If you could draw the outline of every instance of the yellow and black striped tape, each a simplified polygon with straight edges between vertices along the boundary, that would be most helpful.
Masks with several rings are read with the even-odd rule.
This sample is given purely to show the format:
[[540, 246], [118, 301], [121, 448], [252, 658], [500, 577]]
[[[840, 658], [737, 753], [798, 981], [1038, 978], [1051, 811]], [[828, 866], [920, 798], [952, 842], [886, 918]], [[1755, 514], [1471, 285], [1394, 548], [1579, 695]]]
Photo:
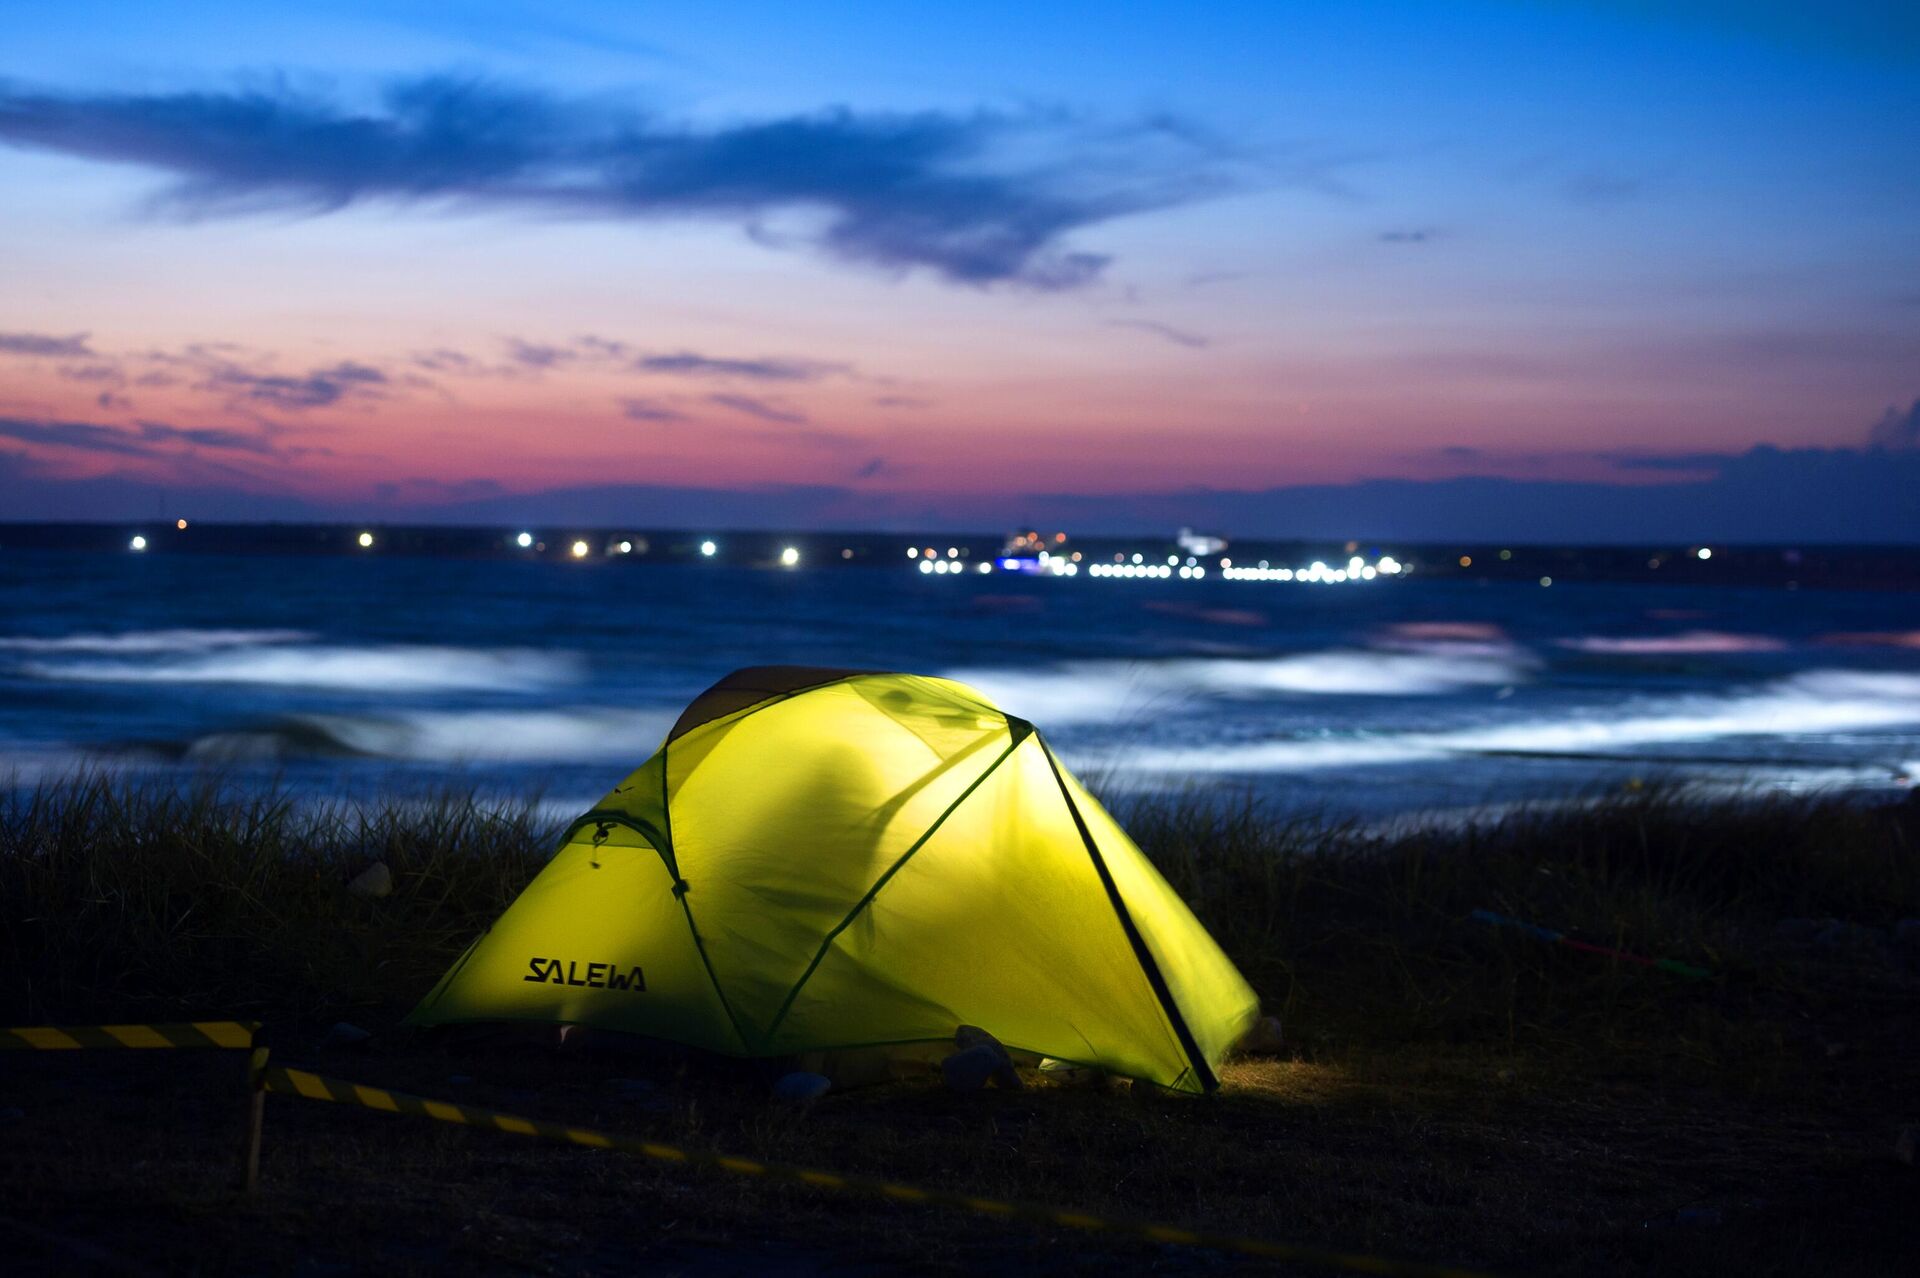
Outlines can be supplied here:
[[181, 1049], [249, 1049], [260, 1026], [252, 1022], [214, 1022], [11, 1028], [0, 1029], [0, 1050]]
[[983, 1198], [867, 1177], [845, 1175], [740, 1157], [685, 1149], [642, 1139], [544, 1121], [332, 1079], [304, 1071], [275, 1066], [264, 1070], [265, 1088], [271, 1092], [531, 1136], [593, 1148], [624, 1151], [660, 1161], [713, 1168], [733, 1173], [1055, 1226], [1121, 1235], [1149, 1242], [1193, 1246], [1335, 1270], [1400, 1278], [1483, 1278], [1472, 1270], [1361, 1254], [1347, 1253], [1262, 1239], [1200, 1232], [1160, 1223], [1121, 1221], [1044, 1205]]

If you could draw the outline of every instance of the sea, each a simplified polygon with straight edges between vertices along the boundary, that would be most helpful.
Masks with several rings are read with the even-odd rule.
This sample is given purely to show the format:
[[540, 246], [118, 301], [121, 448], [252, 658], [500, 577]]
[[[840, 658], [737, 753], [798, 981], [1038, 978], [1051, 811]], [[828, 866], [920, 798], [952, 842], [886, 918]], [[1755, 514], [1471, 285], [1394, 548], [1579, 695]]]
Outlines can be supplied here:
[[1911, 590], [1423, 576], [1420, 572], [1345, 583], [976, 571], [926, 572], [904, 556], [846, 570], [698, 558], [629, 563], [597, 552], [591, 557], [113, 553], [35, 549], [0, 554], [0, 784], [26, 787], [102, 770], [162, 783], [284, 788], [309, 799], [357, 802], [471, 791], [491, 802], [535, 804], [558, 820], [588, 808], [656, 748], [682, 706], [711, 682], [742, 665], [797, 664], [909, 671], [963, 680], [1039, 727], [1066, 763], [1111, 797], [1172, 794], [1369, 827], [1474, 817], [1659, 784], [1707, 794], [1843, 791], [1867, 797], [1900, 795], [1920, 776], [1920, 594]]

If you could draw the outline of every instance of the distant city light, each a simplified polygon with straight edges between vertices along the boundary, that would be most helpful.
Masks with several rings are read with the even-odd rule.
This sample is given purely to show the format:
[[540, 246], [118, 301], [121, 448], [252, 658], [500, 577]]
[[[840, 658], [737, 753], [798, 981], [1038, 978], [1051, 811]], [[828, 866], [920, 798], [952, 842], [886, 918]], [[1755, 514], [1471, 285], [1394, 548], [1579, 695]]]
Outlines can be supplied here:
[[1502, 549], [1499, 553], [1499, 558], [1503, 561], [1509, 561], [1512, 557], [1512, 551], [1509, 549]]
[[703, 540], [699, 547], [702, 557], [713, 557], [717, 552], [717, 544], [712, 540]]
[[1144, 562], [1142, 554], [1136, 552], [1132, 556], [1132, 562], [1137, 565], [1141, 564]]
[[1697, 553], [1697, 557], [1701, 560], [1709, 560], [1712, 556], [1712, 552], [1710, 548], [1706, 547], [1701, 547]]
[[978, 564], [977, 571], [982, 574], [987, 574], [992, 572], [993, 566], [991, 562], [987, 561], [983, 561]]
[[176, 520], [176, 528], [180, 530], [185, 530], [189, 526], [188, 521], [184, 518], [180, 518]]
[[1550, 576], [1544, 576], [1539, 579], [1539, 584], [1543, 587], [1550, 587], [1553, 583], [1553, 578]]
[[908, 559], [916, 559], [919, 555], [919, 551], [917, 547], [908, 547], [906, 553]]
[[788, 546], [781, 551], [780, 562], [783, 566], [791, 568], [797, 565], [801, 557], [800, 552], [796, 547]]
[[957, 558], [960, 554], [958, 547], [949, 547], [947, 550], [947, 556], [950, 558]]
[[138, 552], [143, 551], [148, 547], [147, 539], [142, 535], [134, 535], [129, 542], [129, 548], [133, 551]]
[[923, 574], [930, 574], [934, 571], [935, 565], [933, 561], [922, 559], [918, 565], [919, 571]]
[[590, 547], [586, 541], [582, 540], [577, 540], [572, 543], [570, 550], [574, 558], [584, 558], [589, 552]]
[[363, 548], [371, 548], [374, 544], [375, 538], [371, 532], [364, 531], [359, 534], [357, 539], [359, 546]]
[[532, 546], [534, 538], [530, 532], [520, 532], [515, 539], [516, 544], [522, 548], [527, 548]]
[[844, 560], [851, 560], [854, 556], [854, 551], [850, 548], [844, 548], [841, 552], [841, 558]]
[[1458, 561], [1460, 567], [1464, 568], [1471, 567], [1472, 563], [1472, 558], [1468, 555], [1461, 555]]
[[628, 554], [632, 552], [633, 548], [633, 543], [629, 540], [624, 540], [617, 544], [619, 552], [623, 554]]

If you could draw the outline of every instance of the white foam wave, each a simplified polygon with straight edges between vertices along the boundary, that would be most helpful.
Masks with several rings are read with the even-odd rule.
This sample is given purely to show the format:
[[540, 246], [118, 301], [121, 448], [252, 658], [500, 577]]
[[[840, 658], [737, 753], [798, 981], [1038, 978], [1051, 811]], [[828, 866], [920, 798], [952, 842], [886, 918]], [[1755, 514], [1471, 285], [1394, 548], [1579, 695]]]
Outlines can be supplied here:
[[364, 646], [286, 645], [236, 648], [143, 661], [85, 660], [23, 663], [23, 669], [36, 677], [66, 681], [129, 683], [225, 683], [393, 692], [529, 690], [575, 680], [579, 665], [572, 655], [528, 650], [481, 650], [433, 646]]
[[674, 712], [583, 707], [562, 707], [533, 711], [445, 711], [373, 716], [319, 714], [291, 716], [273, 724], [210, 734], [192, 742], [186, 754], [196, 761], [262, 761], [307, 754], [346, 754], [416, 762], [621, 761], [635, 766], [655, 751], [674, 721]]
[[1680, 697], [1641, 703], [1639, 712], [1607, 717], [1555, 719], [1439, 732], [1303, 738], [1234, 745], [1150, 749], [1117, 754], [1107, 766], [1150, 772], [1185, 773], [1262, 773], [1409, 763], [1463, 754], [1515, 753], [1579, 755], [1693, 741], [1756, 736], [1813, 736], [1856, 729], [1920, 724], [1920, 675], [1829, 670], [1803, 673], [1739, 695]]
[[1037, 670], [971, 669], [947, 671], [947, 676], [972, 685], [1007, 710], [1042, 724], [1115, 723], [1159, 712], [1198, 697], [1238, 698], [1277, 695], [1405, 696], [1437, 695], [1473, 687], [1505, 686], [1524, 681], [1535, 663], [1519, 651], [1374, 652], [1358, 650], [1334, 650], [1280, 657], [1256, 658], [1217, 657], [1131, 662], [1072, 662]]
[[309, 632], [283, 629], [198, 629], [178, 628], [117, 633], [83, 633], [56, 637], [0, 636], [0, 651], [48, 653], [120, 655], [193, 652], [250, 645], [294, 643], [309, 640], [313, 637]]
[[1635, 636], [1617, 637], [1591, 636], [1557, 640], [1558, 646], [1587, 653], [1609, 655], [1695, 655], [1784, 651], [1788, 644], [1774, 637], [1698, 630], [1663, 636]]

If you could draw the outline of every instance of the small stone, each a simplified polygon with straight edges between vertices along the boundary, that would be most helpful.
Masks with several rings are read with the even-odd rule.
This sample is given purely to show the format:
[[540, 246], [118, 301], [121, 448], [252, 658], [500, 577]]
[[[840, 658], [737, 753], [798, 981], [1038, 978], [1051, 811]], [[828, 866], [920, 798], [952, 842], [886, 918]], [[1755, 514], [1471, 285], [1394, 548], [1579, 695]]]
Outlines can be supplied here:
[[335, 1024], [328, 1030], [321, 1043], [322, 1047], [353, 1047], [363, 1045], [370, 1041], [373, 1036], [371, 1032], [347, 1022], [340, 1022]]
[[1283, 1049], [1282, 1023], [1277, 1016], [1261, 1016], [1235, 1044], [1239, 1052], [1251, 1055], [1280, 1055]]
[[390, 869], [384, 861], [376, 861], [347, 882], [346, 890], [355, 895], [370, 898], [383, 898], [391, 895], [393, 888], [393, 877]]
[[809, 1105], [828, 1093], [832, 1087], [832, 1081], [822, 1074], [803, 1071], [796, 1071], [782, 1076], [773, 1086], [772, 1093], [774, 1100], [783, 1104], [799, 1106]]
[[1901, 1127], [1896, 1136], [1893, 1153], [1896, 1159], [1909, 1166], [1920, 1166], [1920, 1124], [1908, 1124]]

